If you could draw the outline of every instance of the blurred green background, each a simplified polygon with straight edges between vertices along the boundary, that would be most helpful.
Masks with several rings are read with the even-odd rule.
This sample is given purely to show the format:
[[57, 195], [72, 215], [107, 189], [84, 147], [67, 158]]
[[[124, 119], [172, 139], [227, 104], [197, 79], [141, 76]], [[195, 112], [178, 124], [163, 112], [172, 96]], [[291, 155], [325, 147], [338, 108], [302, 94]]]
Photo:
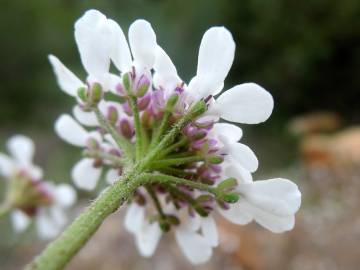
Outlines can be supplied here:
[[[284, 0], [209, 0], [191, 1], [179, 0], [89, 1], [53, 0], [11, 1], [1, 0], [0, 17], [1, 53], [0, 78], [0, 149], [4, 149], [5, 139], [13, 133], [24, 133], [34, 138], [39, 149], [36, 159], [46, 170], [47, 176], [57, 181], [68, 181], [70, 168], [79, 157], [80, 152], [60, 141], [53, 131], [53, 123], [59, 114], [70, 111], [73, 105], [73, 99], [62, 92], [58, 87], [47, 59], [49, 53], [55, 54], [82, 79], [85, 75], [79, 57], [73, 35], [73, 24], [88, 8], [95, 8], [117, 21], [125, 32], [132, 21], [138, 18], [143, 18], [151, 22], [157, 34], [158, 43], [166, 50], [177, 67], [179, 75], [187, 82], [195, 74], [198, 49], [202, 35], [212, 25], [225, 25], [232, 33], [236, 43], [236, 58], [226, 82], [226, 88], [242, 82], [255, 81], [271, 92], [275, 100], [275, 108], [272, 117], [264, 124], [254, 127], [246, 127], [244, 140], [259, 154], [261, 165], [260, 175], [285, 170], [296, 164], [297, 156], [296, 142], [286, 129], [290, 119], [297, 115], [322, 110], [335, 112], [342, 117], [346, 125], [358, 124], [360, 117], [360, 0], [320, 0], [306, 1]], [[12, 230], [3, 225], [1, 237]]]

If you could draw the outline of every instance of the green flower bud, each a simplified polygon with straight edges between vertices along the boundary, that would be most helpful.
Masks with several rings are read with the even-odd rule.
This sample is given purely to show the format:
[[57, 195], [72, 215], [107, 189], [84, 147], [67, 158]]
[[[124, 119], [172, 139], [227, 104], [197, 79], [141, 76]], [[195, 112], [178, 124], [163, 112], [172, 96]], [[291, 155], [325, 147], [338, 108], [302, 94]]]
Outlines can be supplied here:
[[219, 164], [223, 162], [224, 158], [221, 156], [211, 156], [207, 158], [207, 161], [212, 164]]
[[77, 94], [80, 99], [84, 102], [86, 103], [88, 98], [87, 95], [87, 89], [85, 87], [81, 87], [77, 90]]
[[236, 186], [237, 184], [237, 180], [234, 178], [229, 178], [225, 180], [220, 183], [217, 187], [217, 189], [222, 191], [224, 190], [228, 190]]
[[222, 197], [222, 200], [228, 203], [236, 203], [239, 199], [239, 195], [235, 193], [226, 193], [228, 194], [224, 194]]
[[103, 92], [102, 87], [99, 83], [95, 83], [91, 86], [89, 96], [89, 103], [90, 101], [91, 105], [95, 105], [95, 104], [99, 103], [103, 96]]
[[123, 87], [124, 87], [126, 91], [125, 92], [131, 91], [131, 77], [130, 73], [125, 73], [124, 75], [123, 73], [122, 79], [123, 83]]

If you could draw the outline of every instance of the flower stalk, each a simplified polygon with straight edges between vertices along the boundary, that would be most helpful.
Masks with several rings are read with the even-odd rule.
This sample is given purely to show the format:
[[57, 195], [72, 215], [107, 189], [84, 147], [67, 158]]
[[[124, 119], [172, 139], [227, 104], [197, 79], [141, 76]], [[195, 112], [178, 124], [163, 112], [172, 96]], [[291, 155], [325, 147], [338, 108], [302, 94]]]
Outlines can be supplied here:
[[108, 187], [61, 235], [53, 242], [48, 245], [45, 250], [28, 265], [25, 269], [28, 270], [54, 270], [63, 269], [65, 266], [71, 259], [85, 244], [97, 230], [104, 220], [106, 218], [120, 207], [133, 193], [143, 182], [145, 178], [134, 177], [135, 172], [132, 174], [126, 175], [112, 186]]
[[[171, 180], [175, 184], [184, 184], [188, 182], [185, 179], [181, 180], [174, 178], [167, 178], [166, 175], [155, 175], [144, 173], [161, 152], [170, 144], [186, 124], [204, 112], [205, 108], [205, 102], [199, 101], [179, 120], [163, 138], [156, 147], [140, 160], [117, 181], [103, 192], [58, 238], [47, 246], [45, 250], [31, 263], [24, 269], [29, 270], [54, 270], [63, 269], [64, 267], [86, 243], [97, 230], [102, 223], [107, 217], [118, 209], [134, 192], [140, 186], [153, 182], [164, 183]], [[120, 145], [126, 145], [123, 140], [108, 122], [102, 114], [99, 109], [95, 108], [94, 110], [102, 128], [108, 131], [116, 142]], [[206, 191], [205, 185], [198, 183], [194, 183], [194, 187], [200, 187]]]

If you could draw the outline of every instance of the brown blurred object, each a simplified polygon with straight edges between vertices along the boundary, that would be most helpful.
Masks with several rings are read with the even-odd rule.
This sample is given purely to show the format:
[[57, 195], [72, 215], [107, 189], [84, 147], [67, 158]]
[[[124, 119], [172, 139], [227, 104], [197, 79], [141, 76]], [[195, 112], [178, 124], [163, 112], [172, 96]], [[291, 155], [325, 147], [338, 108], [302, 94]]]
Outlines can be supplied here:
[[304, 136], [316, 133], [323, 132], [330, 132], [336, 130], [340, 128], [342, 124], [341, 117], [337, 114], [333, 112], [323, 111], [315, 112], [310, 113], [294, 118], [289, 124], [289, 129], [292, 134], [297, 135]]
[[303, 164], [307, 179], [325, 185], [338, 183], [338, 181], [350, 181], [351, 178], [359, 176], [360, 162], [360, 126], [347, 127], [341, 130], [337, 131], [341, 126], [341, 119], [336, 113], [328, 112], [313, 112], [297, 118], [290, 122], [289, 128], [292, 133], [300, 136], [299, 151], [300, 159]]

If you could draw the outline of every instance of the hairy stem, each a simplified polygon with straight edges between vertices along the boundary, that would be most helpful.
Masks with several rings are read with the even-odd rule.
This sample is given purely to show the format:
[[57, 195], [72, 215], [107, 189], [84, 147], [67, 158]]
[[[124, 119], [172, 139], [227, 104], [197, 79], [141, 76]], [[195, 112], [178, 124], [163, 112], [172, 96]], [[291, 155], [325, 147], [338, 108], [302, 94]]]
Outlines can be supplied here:
[[84, 245], [96, 231], [102, 223], [106, 217], [117, 210], [119, 206], [129, 198], [138, 186], [139, 187], [143, 182], [144, 178], [138, 178], [130, 176], [125, 176], [114, 184], [115, 185], [109, 187], [91, 204], [89, 208], [84, 211], [56, 240], [49, 244], [43, 252], [30, 264], [24, 269], [29, 270], [54, 270], [63, 269], [65, 266], [71, 259]]
[[151, 164], [152, 168], [159, 168], [171, 166], [176, 165], [181, 165], [194, 162], [204, 161], [204, 158], [199, 156], [191, 156], [189, 157], [170, 158], [169, 159], [159, 160], [155, 161]]
[[159, 173], [145, 173], [140, 177], [148, 180], [145, 181], [150, 181], [156, 183], [166, 183], [178, 185], [183, 185], [196, 189], [206, 191], [210, 193], [215, 195], [216, 197], [220, 196], [223, 192], [220, 192], [214, 187], [198, 182], [193, 181], [186, 179], [168, 175], [163, 174]]

